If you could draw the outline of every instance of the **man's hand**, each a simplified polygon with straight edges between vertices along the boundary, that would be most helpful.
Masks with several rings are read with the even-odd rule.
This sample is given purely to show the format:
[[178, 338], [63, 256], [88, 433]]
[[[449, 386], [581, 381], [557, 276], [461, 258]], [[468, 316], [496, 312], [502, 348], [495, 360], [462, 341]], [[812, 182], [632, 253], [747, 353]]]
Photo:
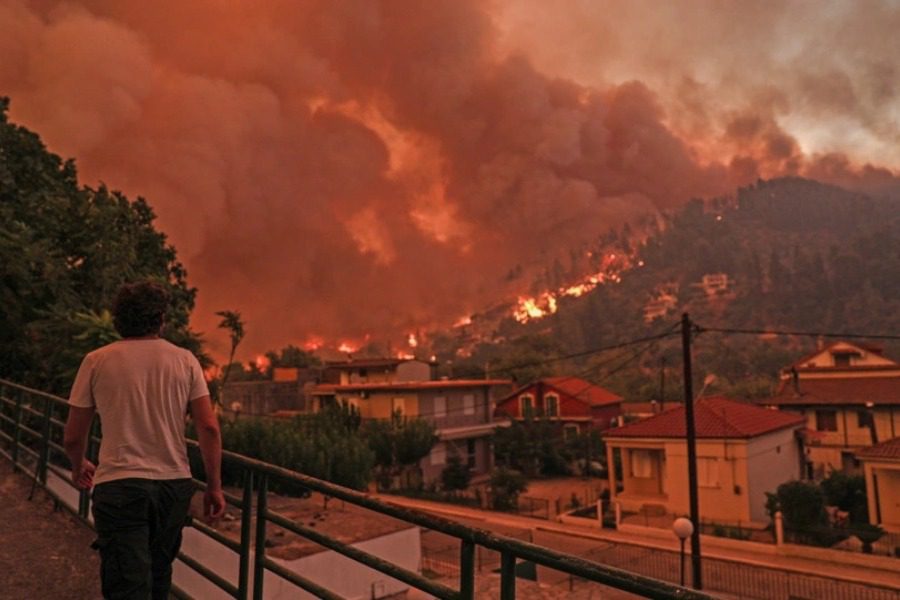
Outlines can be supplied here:
[[72, 470], [72, 480], [76, 488], [80, 490], [90, 490], [93, 486], [93, 478], [96, 468], [96, 466], [90, 461], [86, 459], [82, 459], [81, 463]]
[[226, 503], [222, 489], [215, 490], [207, 489], [204, 494], [203, 505], [204, 519], [209, 523], [213, 523], [223, 516], [226, 507]]

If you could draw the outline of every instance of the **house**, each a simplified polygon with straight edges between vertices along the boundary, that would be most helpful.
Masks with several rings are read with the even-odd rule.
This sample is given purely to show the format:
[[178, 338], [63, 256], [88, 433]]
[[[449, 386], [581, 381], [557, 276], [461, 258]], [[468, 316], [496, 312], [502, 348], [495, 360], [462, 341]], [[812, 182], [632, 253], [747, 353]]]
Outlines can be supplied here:
[[900, 534], [900, 436], [890, 440], [865, 448], [857, 452], [856, 457], [862, 462], [866, 483], [869, 518], [872, 524], [879, 525], [887, 531]]
[[821, 478], [833, 470], [859, 470], [855, 454], [860, 450], [900, 435], [900, 364], [885, 357], [880, 347], [838, 341], [814, 352], [782, 370], [780, 384], [773, 398], [764, 400], [763, 404], [798, 413], [805, 417], [808, 431], [806, 445], [810, 477]]
[[[696, 400], [694, 413], [697, 436], [697, 464], [700, 512], [703, 518], [723, 523], [763, 523], [768, 521], [765, 493], [773, 491], [783, 482], [802, 477], [802, 453], [797, 431], [803, 427], [804, 419], [798, 415], [768, 409], [720, 397], [709, 397]], [[650, 507], [663, 507], [667, 513], [689, 514], [688, 466], [687, 462], [685, 408], [677, 405], [651, 418], [604, 431], [603, 436], [607, 446], [611, 501], [618, 501], [624, 510], [637, 512]], [[614, 454], [617, 450], [621, 458], [621, 473], [616, 473]], [[618, 482], [623, 484], [623, 491], [616, 493]]]
[[435, 424], [439, 441], [432, 449], [431, 454], [420, 463], [424, 482], [429, 483], [437, 479], [446, 465], [447, 457], [456, 452], [466, 462], [475, 476], [487, 474], [493, 466], [493, 452], [490, 437], [495, 428], [504, 424], [493, 419], [495, 394], [508, 388], [510, 382], [506, 380], [443, 380], [431, 381], [408, 381], [338, 384], [322, 384], [313, 389], [312, 393], [319, 407], [333, 402], [356, 408], [363, 419], [387, 419], [398, 413], [403, 416], [423, 418]]
[[344, 361], [330, 361], [325, 363], [322, 378], [323, 382], [343, 385], [361, 383], [395, 382], [404, 381], [422, 381], [434, 379], [436, 364], [413, 359], [389, 358], [366, 358], [352, 359]]
[[253, 415], [265, 415], [280, 411], [290, 411], [296, 413], [302, 413], [311, 410], [307, 390], [318, 381], [319, 373], [316, 369], [306, 368], [274, 368], [272, 379], [256, 381], [229, 381], [221, 391], [222, 405], [224, 410], [234, 414]]
[[622, 415], [621, 407], [623, 398], [609, 391], [575, 376], [561, 376], [541, 379], [526, 385], [499, 401], [495, 413], [498, 418], [508, 418], [516, 420], [523, 420], [527, 418], [545, 418], [558, 421], [563, 424], [564, 430], [567, 434], [576, 434], [587, 427], [602, 431]]

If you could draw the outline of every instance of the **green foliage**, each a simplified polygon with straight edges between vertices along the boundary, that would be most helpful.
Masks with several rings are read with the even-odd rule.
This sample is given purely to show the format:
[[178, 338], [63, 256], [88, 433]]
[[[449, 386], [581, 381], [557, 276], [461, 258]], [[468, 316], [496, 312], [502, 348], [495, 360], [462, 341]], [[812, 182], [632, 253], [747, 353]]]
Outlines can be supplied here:
[[446, 491], [462, 491], [468, 488], [471, 478], [471, 473], [469, 467], [462, 459], [457, 452], [452, 452], [447, 459], [447, 464], [441, 473], [441, 479], [442, 489]]
[[778, 509], [782, 512], [785, 526], [792, 529], [805, 529], [823, 525], [826, 519], [825, 506], [825, 497], [818, 485], [812, 482], [800, 481], [791, 481], [780, 485], [776, 492]]
[[509, 427], [498, 427], [494, 432], [494, 446], [495, 456], [498, 462], [523, 473], [530, 477], [541, 475], [549, 476], [569, 474], [569, 465], [573, 459], [572, 448], [565, 443], [562, 426], [559, 422], [546, 419], [527, 419], [523, 421], [513, 421]]
[[[365, 489], [370, 481], [375, 456], [358, 430], [358, 425], [349, 413], [334, 409], [311, 415], [300, 416], [290, 420], [259, 419], [246, 417], [222, 424], [223, 445], [226, 449], [344, 486], [356, 489]], [[295, 484], [273, 481], [272, 490], [292, 494], [303, 494], [303, 488]], [[226, 464], [222, 477], [230, 484], [237, 484], [240, 474]]]
[[854, 475], [839, 471], [833, 471], [820, 483], [828, 505], [837, 506], [840, 510], [848, 512], [851, 523], [868, 523], [869, 519], [865, 479], [864, 475]]
[[374, 456], [375, 464], [378, 468], [377, 479], [381, 489], [389, 489], [395, 477], [406, 474], [405, 486], [410, 487], [412, 471], [417, 470], [419, 461], [429, 455], [438, 438], [434, 424], [423, 419], [415, 418], [404, 418], [398, 412], [389, 420], [367, 420], [361, 429]]
[[317, 356], [298, 347], [290, 344], [277, 352], [273, 351], [266, 352], [265, 356], [268, 358], [269, 362], [266, 372], [266, 377], [271, 377], [273, 368], [302, 368], [320, 365], [321, 361]]
[[202, 352], [199, 337], [187, 327], [196, 291], [187, 284], [186, 273], [165, 236], [154, 228], [155, 214], [142, 198], [132, 201], [102, 185], [96, 189], [79, 185], [75, 164], [49, 152], [36, 134], [7, 120], [8, 100], [0, 97], [0, 286], [0, 376], [54, 392], [67, 393], [84, 352], [95, 348], [112, 337], [104, 322], [104, 310], [108, 310], [121, 283], [152, 277], [167, 286], [174, 300], [163, 336], [195, 352], [204, 364], [211, 362]]
[[504, 467], [500, 467], [493, 472], [490, 479], [491, 499], [492, 508], [496, 510], [511, 510], [517, 506], [519, 495], [527, 489], [527, 479], [523, 474], [515, 470], [509, 469]]

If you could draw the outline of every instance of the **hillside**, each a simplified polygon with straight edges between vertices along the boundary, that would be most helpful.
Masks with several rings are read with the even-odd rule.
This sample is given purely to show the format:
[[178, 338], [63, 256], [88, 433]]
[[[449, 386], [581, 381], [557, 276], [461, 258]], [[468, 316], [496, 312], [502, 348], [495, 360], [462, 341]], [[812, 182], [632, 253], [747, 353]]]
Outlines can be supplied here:
[[[673, 324], [685, 310], [702, 326], [823, 332], [900, 333], [900, 201], [895, 198], [872, 198], [809, 180], [786, 178], [763, 182], [738, 190], [734, 197], [692, 201], [678, 211], [604, 237], [601, 246], [630, 256], [630, 266], [616, 278], [578, 297], [559, 297], [555, 313], [521, 324], [510, 317], [495, 321], [490, 334], [481, 331], [479, 344], [463, 328], [434, 338], [439, 359], [457, 360], [457, 369], [483, 370], [485, 363], [499, 373], [506, 366], [550, 356], [568, 354], [658, 332]], [[817, 343], [813, 338], [730, 336], [708, 333], [697, 338], [697, 368], [700, 377], [712, 372], [718, 377], [712, 388], [741, 395], [765, 395], [780, 366]], [[527, 377], [539, 372], [589, 370], [585, 376], [638, 400], [658, 393], [661, 360], [664, 356], [668, 365], [680, 365], [678, 339], [648, 349], [625, 365], [619, 366], [627, 357], [597, 366], [610, 356], [534, 368], [510, 374]], [[887, 354], [900, 358], [900, 344], [887, 344]], [[672, 368], [670, 390], [676, 394], [677, 369]], [[459, 354], [471, 354], [460, 362]]]

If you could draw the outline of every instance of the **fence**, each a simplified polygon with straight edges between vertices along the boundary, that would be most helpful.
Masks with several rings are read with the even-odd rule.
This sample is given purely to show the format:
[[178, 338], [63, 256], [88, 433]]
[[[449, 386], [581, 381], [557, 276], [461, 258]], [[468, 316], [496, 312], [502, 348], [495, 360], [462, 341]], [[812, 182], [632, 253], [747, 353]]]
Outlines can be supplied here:
[[[273, 524], [437, 598], [451, 600], [475, 598], [476, 557], [479, 547], [499, 554], [500, 599], [515, 599], [517, 561], [526, 561], [576, 577], [647, 597], [657, 598], [706, 599], [708, 595], [627, 571], [556, 551], [528, 542], [465, 526], [455, 522], [381, 501], [364, 494], [267, 463], [226, 451], [222, 460], [242, 469], [245, 474], [241, 494], [226, 494], [226, 502], [240, 510], [240, 540], [233, 540], [212, 527], [195, 521], [192, 527], [237, 554], [237, 581], [226, 579], [201, 562], [182, 553], [177, 557], [181, 562], [233, 598], [263, 600], [266, 573], [271, 573], [320, 598], [339, 599], [338, 595], [313, 581], [290, 570], [267, 556], [267, 525]], [[456, 588], [429, 578], [330, 537], [267, 508], [269, 481], [292, 482], [333, 498], [449, 536], [458, 542]], [[60, 467], [64, 450], [60, 443], [67, 405], [64, 399], [0, 379], [0, 453], [47, 490], [65, 508], [66, 502], [46, 484], [49, 471], [68, 483], [70, 474]], [[88, 492], [80, 491], [73, 513], [89, 525], [90, 498]], [[96, 426], [89, 438], [89, 453], [96, 454], [100, 440]], [[178, 598], [190, 598], [181, 590], [172, 589]], [[197, 488], [205, 488], [201, 481], [196, 481]]]

